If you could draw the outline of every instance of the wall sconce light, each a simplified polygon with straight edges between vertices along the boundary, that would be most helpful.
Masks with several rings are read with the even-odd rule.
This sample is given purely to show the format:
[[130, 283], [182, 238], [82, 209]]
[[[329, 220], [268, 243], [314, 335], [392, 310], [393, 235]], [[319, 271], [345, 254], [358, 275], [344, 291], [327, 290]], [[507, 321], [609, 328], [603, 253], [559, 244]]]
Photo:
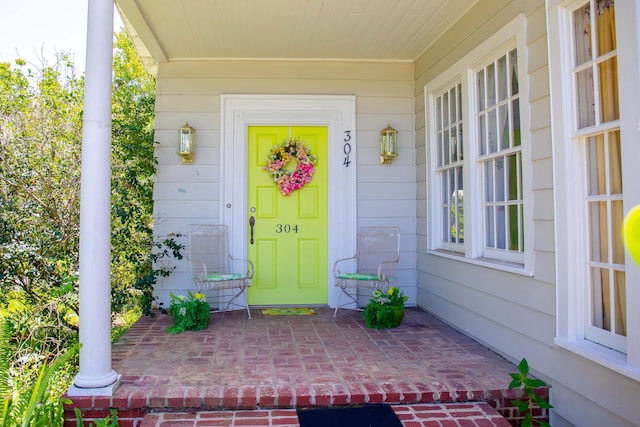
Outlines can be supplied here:
[[380, 142], [380, 146], [381, 164], [390, 164], [393, 158], [397, 156], [397, 131], [388, 124], [386, 128], [381, 131]]
[[182, 162], [189, 164], [193, 161], [195, 138], [195, 129], [186, 122], [184, 126], [179, 130], [178, 155], [182, 158]]

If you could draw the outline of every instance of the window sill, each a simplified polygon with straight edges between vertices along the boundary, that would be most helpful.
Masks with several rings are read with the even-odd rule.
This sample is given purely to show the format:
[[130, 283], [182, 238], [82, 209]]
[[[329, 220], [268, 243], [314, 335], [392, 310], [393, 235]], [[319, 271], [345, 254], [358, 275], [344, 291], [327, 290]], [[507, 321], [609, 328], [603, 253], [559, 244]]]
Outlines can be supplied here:
[[593, 362], [631, 379], [635, 381], [640, 381], [640, 369], [627, 365], [626, 356], [619, 352], [586, 340], [571, 340], [566, 338], [556, 337], [553, 342], [561, 348], [573, 353], [585, 359]]
[[533, 277], [533, 272], [525, 267], [521, 264], [510, 262], [481, 257], [482, 258], [468, 258], [463, 254], [456, 252], [439, 249], [440, 250], [428, 250], [426, 254], [438, 256], [475, 265], [502, 271], [529, 277]]

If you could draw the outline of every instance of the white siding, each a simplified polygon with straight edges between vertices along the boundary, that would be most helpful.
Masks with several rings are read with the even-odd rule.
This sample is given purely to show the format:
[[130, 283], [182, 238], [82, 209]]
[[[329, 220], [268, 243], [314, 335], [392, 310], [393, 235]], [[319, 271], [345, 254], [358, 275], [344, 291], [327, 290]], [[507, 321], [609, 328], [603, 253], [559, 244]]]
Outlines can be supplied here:
[[[626, 426], [639, 425], [640, 415], [637, 398], [640, 394], [639, 383], [555, 346], [556, 311], [553, 176], [550, 122], [550, 99], [545, 2], [541, 0], [521, 1], [483, 1], [479, 3], [446, 34], [417, 60], [415, 69], [417, 213], [417, 271], [418, 305], [515, 362], [526, 356], [535, 373], [552, 385], [552, 401], [558, 425], [595, 426]], [[426, 250], [429, 230], [426, 194], [428, 189], [424, 121], [424, 85], [469, 52], [478, 44], [522, 12], [526, 14], [525, 51], [527, 76], [521, 76], [521, 85], [529, 85], [530, 146], [526, 147], [531, 163], [533, 200], [524, 200], [533, 213], [533, 237], [534, 261], [532, 278], [429, 254]]]
[[[220, 94], [236, 93], [267, 94], [320, 94], [356, 96], [357, 168], [357, 225], [397, 225], [401, 227], [401, 262], [397, 283], [415, 304], [416, 299], [415, 288], [415, 216], [414, 107], [412, 63], [402, 62], [233, 61], [159, 63], [156, 108], [155, 139], [157, 143], [156, 154], [159, 163], [154, 189], [155, 211], [155, 234], [160, 236], [181, 232], [187, 224], [194, 222], [219, 222], [221, 209], [220, 154]], [[177, 131], [187, 120], [196, 130], [196, 153], [193, 165], [183, 165], [176, 153]], [[389, 123], [399, 131], [399, 154], [391, 165], [379, 165], [379, 132]], [[186, 263], [177, 262], [177, 269], [170, 277], [161, 279], [155, 290], [160, 300], [168, 305], [168, 291], [184, 291], [192, 286], [186, 276]]]

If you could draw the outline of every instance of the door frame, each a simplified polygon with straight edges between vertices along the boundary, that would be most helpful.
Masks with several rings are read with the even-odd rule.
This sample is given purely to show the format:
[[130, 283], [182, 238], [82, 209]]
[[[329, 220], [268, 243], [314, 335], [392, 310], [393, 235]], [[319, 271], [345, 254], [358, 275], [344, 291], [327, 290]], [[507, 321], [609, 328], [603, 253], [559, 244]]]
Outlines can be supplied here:
[[[335, 307], [338, 293], [334, 285], [332, 269], [335, 259], [353, 256], [356, 246], [356, 139], [355, 96], [340, 95], [238, 95], [222, 94], [220, 98], [221, 182], [220, 214], [221, 222], [230, 228], [230, 251], [235, 258], [246, 258], [248, 247], [248, 208], [247, 203], [248, 167], [248, 126], [328, 126], [327, 160], [328, 164], [328, 246], [327, 281], [329, 307]], [[350, 162], [347, 167], [344, 163], [348, 153]]]

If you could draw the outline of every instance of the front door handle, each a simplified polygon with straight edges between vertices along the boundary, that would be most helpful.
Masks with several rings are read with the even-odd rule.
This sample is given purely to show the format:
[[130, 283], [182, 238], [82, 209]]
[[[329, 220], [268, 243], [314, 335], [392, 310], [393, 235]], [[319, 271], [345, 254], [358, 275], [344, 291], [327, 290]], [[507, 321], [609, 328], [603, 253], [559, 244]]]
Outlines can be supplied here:
[[250, 230], [250, 244], [253, 245], [254, 243], [254, 236], [253, 238], [254, 233], [255, 217], [252, 215], [249, 220]]

